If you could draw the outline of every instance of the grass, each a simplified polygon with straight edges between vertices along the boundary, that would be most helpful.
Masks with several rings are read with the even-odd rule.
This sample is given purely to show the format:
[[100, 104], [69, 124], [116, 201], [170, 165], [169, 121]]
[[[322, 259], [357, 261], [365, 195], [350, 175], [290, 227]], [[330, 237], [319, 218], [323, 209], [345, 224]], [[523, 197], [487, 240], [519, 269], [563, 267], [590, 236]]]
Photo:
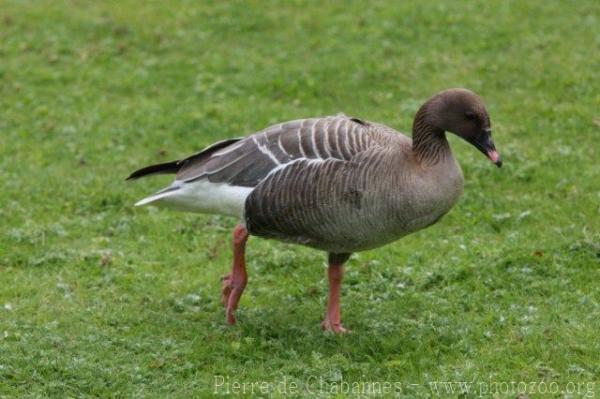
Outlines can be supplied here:
[[[283, 396], [274, 387], [297, 384], [296, 396], [347, 397], [343, 383], [390, 382], [397, 397], [457, 397], [460, 387], [436, 386], [435, 382], [472, 382], [464, 397], [517, 396], [523, 385], [508, 387], [503, 382], [528, 382], [526, 397], [545, 397], [544, 388], [555, 397], [592, 397], [600, 392], [600, 113], [600, 5], [594, 1], [333, 2], [157, 2], [2, 1], [0, 5], [0, 397], [204, 397], [235, 390], [235, 383], [269, 382], [270, 395]], [[343, 294], [344, 321], [354, 334], [333, 337], [318, 330], [326, 299], [325, 256], [317, 251], [254, 238], [249, 242], [249, 285], [240, 305], [238, 327], [227, 328], [219, 300], [221, 275], [230, 267], [230, 234], [235, 222], [226, 218], [133, 208], [132, 203], [168, 183], [168, 176], [127, 185], [122, 179], [139, 166], [183, 157], [219, 139], [247, 134], [279, 121], [341, 112], [383, 122], [409, 133], [413, 114], [425, 99], [441, 89], [460, 86], [473, 89], [486, 99], [505, 166], [498, 171], [477, 150], [454, 138], [451, 143], [466, 177], [464, 196], [454, 210], [437, 225], [385, 247], [355, 255], [348, 264]]]

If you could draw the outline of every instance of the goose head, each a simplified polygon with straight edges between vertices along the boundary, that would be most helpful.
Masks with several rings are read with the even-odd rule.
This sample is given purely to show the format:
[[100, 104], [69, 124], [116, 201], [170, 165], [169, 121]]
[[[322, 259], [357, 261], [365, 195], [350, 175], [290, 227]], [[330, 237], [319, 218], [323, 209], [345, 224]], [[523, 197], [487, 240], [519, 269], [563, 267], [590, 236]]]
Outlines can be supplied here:
[[489, 115], [481, 98], [470, 90], [458, 88], [444, 91], [431, 98], [426, 104], [425, 110], [428, 121], [435, 128], [453, 133], [473, 145], [489, 158], [496, 166], [501, 167], [502, 162], [491, 136], [492, 130]]

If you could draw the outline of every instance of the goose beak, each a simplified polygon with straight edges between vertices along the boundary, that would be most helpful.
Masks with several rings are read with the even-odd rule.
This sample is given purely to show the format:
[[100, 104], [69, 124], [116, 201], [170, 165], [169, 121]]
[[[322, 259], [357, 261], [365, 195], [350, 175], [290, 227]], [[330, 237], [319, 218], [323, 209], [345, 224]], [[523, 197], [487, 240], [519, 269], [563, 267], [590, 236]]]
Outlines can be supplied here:
[[494, 143], [491, 137], [491, 129], [487, 128], [482, 133], [477, 139], [471, 143], [477, 148], [484, 154], [498, 167], [502, 167], [502, 161], [501, 157], [497, 151]]

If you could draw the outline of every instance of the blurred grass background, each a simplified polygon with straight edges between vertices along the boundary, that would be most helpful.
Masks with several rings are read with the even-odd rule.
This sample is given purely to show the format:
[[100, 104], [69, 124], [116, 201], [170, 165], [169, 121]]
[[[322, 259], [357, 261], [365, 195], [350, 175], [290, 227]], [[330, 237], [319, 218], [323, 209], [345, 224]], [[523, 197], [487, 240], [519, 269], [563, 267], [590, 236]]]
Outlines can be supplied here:
[[[306, 397], [312, 375], [332, 384], [342, 381], [398, 381], [408, 385], [400, 392], [407, 397], [431, 397], [431, 381], [556, 381], [563, 389], [568, 382], [595, 383], [600, 377], [600, 162], [600, 4], [596, 1], [317, 2], [305, 1], [236, 2], [32, 1], [3, 0], [0, 9], [0, 397], [204, 397], [213, 393], [216, 374], [244, 381], [296, 381]], [[229, 235], [235, 221], [219, 217], [132, 208], [133, 202], [169, 183], [169, 176], [127, 185], [123, 180], [131, 170], [155, 162], [181, 158], [217, 140], [248, 134], [280, 121], [340, 112], [387, 124], [409, 134], [414, 112], [430, 95], [448, 87], [467, 87], [479, 93], [487, 102], [504, 167], [497, 171], [480, 153], [453, 137], [450, 141], [465, 173], [465, 195], [453, 211], [438, 225], [383, 248], [355, 255], [349, 263], [343, 294], [344, 323], [355, 332], [343, 337], [324, 335], [319, 329], [326, 298], [325, 257], [317, 251], [254, 238], [248, 247], [250, 283], [242, 299], [237, 328], [227, 328], [219, 300], [221, 275], [230, 267]]]

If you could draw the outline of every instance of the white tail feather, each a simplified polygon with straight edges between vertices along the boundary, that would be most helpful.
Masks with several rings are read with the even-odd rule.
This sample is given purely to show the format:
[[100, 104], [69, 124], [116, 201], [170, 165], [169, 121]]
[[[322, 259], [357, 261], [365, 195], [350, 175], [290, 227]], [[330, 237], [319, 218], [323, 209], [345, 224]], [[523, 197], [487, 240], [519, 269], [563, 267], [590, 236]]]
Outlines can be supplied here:
[[243, 215], [244, 206], [246, 198], [253, 189], [250, 187], [244, 187], [234, 186], [223, 183], [212, 183], [205, 179], [187, 183], [177, 182], [172, 186], [151, 196], [145, 198], [137, 202], [134, 206], [142, 206], [150, 204], [165, 206], [179, 210], [185, 211], [205, 213], [213, 213], [239, 217]]
[[169, 194], [169, 192], [165, 192], [167, 193], [158, 193], [154, 195], [145, 198], [135, 203], [134, 206], [139, 207], [137, 206], [142, 206], [147, 205], [160, 200]]

